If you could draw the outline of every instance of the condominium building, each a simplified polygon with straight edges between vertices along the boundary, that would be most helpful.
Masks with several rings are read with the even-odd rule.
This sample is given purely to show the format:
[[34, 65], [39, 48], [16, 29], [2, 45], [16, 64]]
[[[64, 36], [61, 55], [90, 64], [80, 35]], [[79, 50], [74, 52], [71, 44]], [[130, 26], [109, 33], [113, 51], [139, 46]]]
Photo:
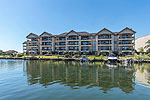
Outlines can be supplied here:
[[31, 33], [26, 37], [27, 39], [28, 40], [23, 43], [23, 50], [24, 54], [31, 55], [48, 55], [53, 53], [57, 53], [62, 54], [65, 52], [71, 52], [69, 53], [78, 52], [81, 54], [91, 53], [96, 52], [100, 53], [103, 55], [109, 55], [113, 53], [117, 53], [120, 55], [132, 55], [135, 47], [135, 31], [127, 27], [125, 28], [119, 32], [113, 32], [105, 28], [96, 33], [81, 32], [77, 32], [73, 30], [70, 31], [65, 33], [62, 33], [58, 35], [53, 35], [50, 33], [44, 32], [40, 35], [39, 36], [33, 33]]

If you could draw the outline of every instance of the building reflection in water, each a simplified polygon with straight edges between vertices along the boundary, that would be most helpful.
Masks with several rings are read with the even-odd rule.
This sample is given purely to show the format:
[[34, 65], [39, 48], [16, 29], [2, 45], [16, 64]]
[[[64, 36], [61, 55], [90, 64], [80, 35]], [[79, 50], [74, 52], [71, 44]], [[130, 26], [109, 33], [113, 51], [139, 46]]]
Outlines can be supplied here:
[[57, 83], [61, 84], [65, 86], [69, 86], [73, 89], [78, 89], [83, 86], [87, 88], [99, 87], [100, 90], [103, 90], [104, 94], [105, 93], [111, 89], [114, 88], [120, 88], [123, 92], [128, 93], [132, 92], [134, 90], [135, 84], [135, 69], [134, 71], [133, 67], [125, 67], [118, 65], [110, 65], [98, 62], [92, 63], [83, 63], [75, 62], [51, 61], [26, 61], [26, 66], [27, 80], [30, 86], [31, 85], [36, 84], [40, 84], [44, 87], [46, 87], [49, 85], [55, 84]]

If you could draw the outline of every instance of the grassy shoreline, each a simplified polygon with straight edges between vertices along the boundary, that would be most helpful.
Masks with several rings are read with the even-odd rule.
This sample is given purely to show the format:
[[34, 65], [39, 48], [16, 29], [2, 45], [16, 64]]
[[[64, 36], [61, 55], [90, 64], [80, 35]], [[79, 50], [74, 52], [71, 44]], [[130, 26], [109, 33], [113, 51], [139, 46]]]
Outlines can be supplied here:
[[[0, 55], [0, 58], [33, 58], [31, 57], [40, 58], [45, 58], [54, 59], [52, 58], [57, 59], [70, 58], [75, 59], [79, 59], [82, 57], [75, 57], [77, 56], [69, 57], [65, 57], [65, 55], [59, 55], [45, 56], [44, 55], [32, 56], [25, 55], [18, 57], [18, 56], [4, 55]], [[119, 59], [126, 59], [141, 60], [150, 60], [150, 56], [146, 55], [142, 54], [144, 55], [136, 55], [128, 57], [119, 57]], [[105, 56], [99, 55], [101, 56], [90, 55], [86, 55], [88, 56], [84, 56], [87, 57], [87, 58], [92, 60], [95, 59], [107, 59], [108, 57], [109, 56]]]

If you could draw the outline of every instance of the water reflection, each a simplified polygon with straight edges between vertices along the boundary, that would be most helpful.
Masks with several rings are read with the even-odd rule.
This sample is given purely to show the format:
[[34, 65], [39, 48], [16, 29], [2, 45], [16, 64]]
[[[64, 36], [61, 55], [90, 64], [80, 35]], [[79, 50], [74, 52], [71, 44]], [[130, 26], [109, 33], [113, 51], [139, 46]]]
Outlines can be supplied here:
[[128, 93], [132, 92], [134, 90], [135, 86], [135, 72], [134, 68], [129, 66], [127, 67], [126, 67], [119, 65], [110, 65], [102, 63], [96, 62], [98, 63], [86, 63], [70, 62], [66, 62], [58, 61], [60, 62], [44, 61], [26, 61], [26, 66], [27, 78], [29, 85], [37, 84], [41, 84], [42, 86], [46, 87], [49, 85], [51, 85], [57, 83], [61, 84], [65, 86], [69, 86], [73, 89], [78, 89], [82, 87], [89, 88], [97, 87], [105, 93], [113, 88], [120, 88], [123, 92]]
[[136, 65], [134, 66], [136, 70], [135, 77], [136, 75], [136, 81], [139, 85], [150, 88], [150, 64], [138, 64], [140, 65]]

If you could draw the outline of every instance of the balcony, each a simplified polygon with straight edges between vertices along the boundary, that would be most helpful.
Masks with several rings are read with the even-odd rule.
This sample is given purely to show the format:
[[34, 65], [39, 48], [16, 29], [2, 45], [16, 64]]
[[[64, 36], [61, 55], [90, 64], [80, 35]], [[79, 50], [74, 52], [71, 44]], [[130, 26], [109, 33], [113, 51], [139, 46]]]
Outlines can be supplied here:
[[42, 42], [41, 45], [44, 46], [51, 46], [53, 44], [49, 42]]
[[98, 39], [103, 40], [112, 39], [112, 37], [110, 36], [99, 36]]
[[42, 39], [42, 41], [52, 41], [52, 39]]
[[134, 37], [132, 36], [125, 36], [123, 37], [119, 37], [119, 40], [134, 40]]
[[42, 49], [42, 51], [51, 51], [53, 49]]
[[91, 42], [87, 42], [83, 41], [85, 42], [81, 42], [81, 45], [91, 45]]
[[107, 46], [111, 46], [113, 44], [111, 43], [102, 43], [98, 42], [98, 45]]
[[134, 46], [134, 43], [119, 43], [119, 46]]
[[86, 51], [90, 49], [87, 47], [83, 47], [82, 46], [81, 51]]
[[82, 42], [81, 45], [84, 46], [84, 45], [87, 46], [89, 45], [90, 47], [91, 43], [83, 44]]
[[66, 41], [66, 38], [57, 38], [56, 41]]
[[27, 40], [27, 43], [31, 43], [36, 42], [39, 40]]
[[77, 41], [71, 41], [67, 43], [69, 44], [67, 45], [79, 45], [79, 42]]
[[31, 46], [35, 47], [39, 45], [35, 44], [30, 44], [27, 46], [29, 46], [33, 47]]
[[73, 50], [74, 52], [74, 50], [78, 51], [79, 49], [79, 47], [68, 47], [68, 50]]
[[80, 45], [78, 44], [69, 44], [68, 42], [68, 45]]
[[81, 37], [81, 41], [86, 41], [91, 40], [89, 37]]
[[107, 46], [107, 47], [100, 46], [99, 48], [98, 46], [98, 50], [105, 51], [107, 51], [112, 50], [111, 46]]
[[70, 51], [78, 51], [80, 49], [67, 49]]
[[79, 40], [79, 37], [68, 37], [67, 40]]

